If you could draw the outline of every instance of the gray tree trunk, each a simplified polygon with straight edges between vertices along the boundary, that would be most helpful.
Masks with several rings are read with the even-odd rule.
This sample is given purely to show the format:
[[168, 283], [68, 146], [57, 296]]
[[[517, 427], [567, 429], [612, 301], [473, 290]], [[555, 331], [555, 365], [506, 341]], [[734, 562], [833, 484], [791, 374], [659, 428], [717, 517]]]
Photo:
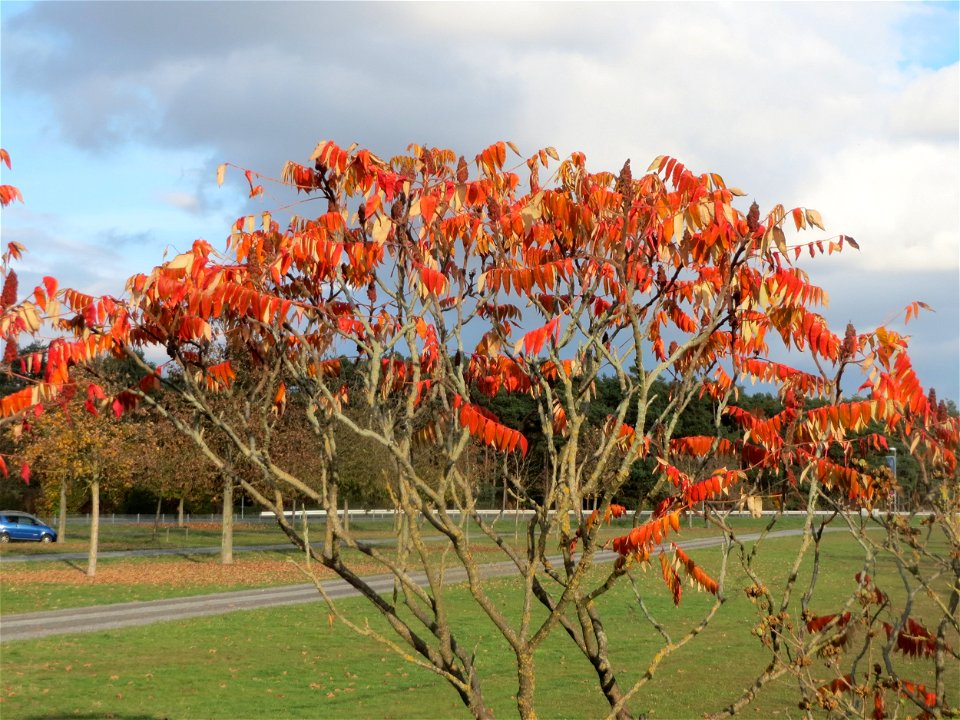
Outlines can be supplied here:
[[64, 543], [66, 539], [67, 503], [67, 482], [66, 477], [62, 477], [60, 484], [60, 490], [58, 514], [58, 543]]
[[234, 563], [233, 556], [233, 483], [232, 478], [225, 478], [223, 483], [222, 502], [222, 523], [221, 546], [221, 564], [226, 565], [230, 565]]
[[91, 510], [90, 539], [88, 557], [88, 565], [86, 573], [87, 577], [94, 577], [96, 572], [98, 546], [99, 524], [99, 479], [94, 479], [90, 486], [92, 505]]

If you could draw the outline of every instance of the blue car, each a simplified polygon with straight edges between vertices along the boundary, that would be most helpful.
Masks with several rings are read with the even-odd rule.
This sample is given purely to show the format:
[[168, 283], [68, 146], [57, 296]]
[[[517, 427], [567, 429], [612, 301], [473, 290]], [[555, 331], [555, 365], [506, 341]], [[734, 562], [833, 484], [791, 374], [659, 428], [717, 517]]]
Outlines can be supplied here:
[[57, 539], [57, 532], [32, 515], [17, 511], [0, 511], [0, 543], [7, 543], [11, 541], [35, 541], [43, 543], [51, 543]]

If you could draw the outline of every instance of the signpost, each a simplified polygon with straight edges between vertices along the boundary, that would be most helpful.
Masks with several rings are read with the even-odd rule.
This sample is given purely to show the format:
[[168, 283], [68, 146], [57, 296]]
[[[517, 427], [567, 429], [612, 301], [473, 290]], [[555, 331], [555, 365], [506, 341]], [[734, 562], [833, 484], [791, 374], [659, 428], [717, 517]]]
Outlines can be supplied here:
[[[892, 455], [887, 455], [885, 459], [888, 466], [893, 474], [894, 480], [895, 482], [897, 479], [897, 448], [893, 447], [891, 449]], [[892, 503], [893, 511], [897, 512], [897, 494], [895, 489], [891, 490], [889, 499]]]

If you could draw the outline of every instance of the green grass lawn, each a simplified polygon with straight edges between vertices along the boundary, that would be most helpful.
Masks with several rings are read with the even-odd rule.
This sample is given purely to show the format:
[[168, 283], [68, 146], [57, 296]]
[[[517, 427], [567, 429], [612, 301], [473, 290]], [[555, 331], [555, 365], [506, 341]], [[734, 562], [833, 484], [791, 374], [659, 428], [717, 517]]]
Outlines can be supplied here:
[[[325, 605], [318, 604], [256, 611], [86, 635], [67, 636], [4, 644], [0, 658], [3, 718], [93, 717], [206, 718], [441, 718], [467, 716], [448, 684], [329, 619]], [[663, 664], [654, 679], [634, 700], [632, 708], [653, 718], [692, 718], [718, 709], [736, 697], [763, 668], [765, 655], [750, 630], [756, 622], [756, 609], [741, 590], [750, 582], [734, 567], [726, 584], [729, 600], [705, 632]], [[544, 718], [605, 716], [605, 704], [597, 696], [588, 664], [558, 631], [537, 654], [539, 711]], [[515, 716], [513, 662], [504, 642], [486, 625], [463, 587], [448, 588], [460, 639], [476, 651], [484, 681], [484, 694], [499, 718]], [[626, 583], [599, 601], [610, 635], [614, 665], [626, 686], [641, 675], [659, 646], [659, 638], [644, 620]], [[853, 575], [862, 568], [857, 543], [841, 533], [825, 536], [824, 563], [814, 611], [828, 613], [854, 589]], [[699, 620], [713, 598], [687, 587], [682, 605], [675, 609], [659, 577], [659, 567], [637, 577], [649, 609], [675, 634]], [[796, 696], [790, 680], [773, 683], [745, 713], [749, 718], [797, 717]], [[768, 540], [757, 566], [773, 591], [785, 581], [797, 539]], [[515, 607], [519, 595], [513, 580], [490, 580], [488, 590], [503, 608]], [[340, 603], [354, 619], [384, 627], [374, 612], [360, 599]], [[879, 584], [895, 598], [898, 592], [894, 567], [882, 563], [876, 574]], [[719, 551], [715, 548], [690, 552], [697, 562], [713, 570]], [[923, 681], [926, 663], [918, 663], [909, 675]], [[824, 678], [831, 677], [818, 659]]]
[[[100, 550], [127, 550], [219, 546], [221, 536], [219, 527], [207, 522], [194, 522], [182, 528], [170, 523], [161, 526], [155, 533], [152, 523], [137, 524], [126, 522], [112, 523], [107, 519], [100, 524]], [[0, 555], [48, 554], [64, 552], [85, 552], [89, 541], [89, 524], [67, 525], [66, 542], [49, 544], [16, 542], [0, 546]], [[238, 523], [234, 530], [234, 546], [282, 543], [287, 540], [275, 523]]]

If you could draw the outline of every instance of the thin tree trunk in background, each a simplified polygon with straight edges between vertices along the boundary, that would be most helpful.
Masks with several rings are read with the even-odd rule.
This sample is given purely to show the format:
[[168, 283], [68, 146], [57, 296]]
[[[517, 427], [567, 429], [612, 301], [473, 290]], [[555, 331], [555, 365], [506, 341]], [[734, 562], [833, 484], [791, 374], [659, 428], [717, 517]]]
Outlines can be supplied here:
[[225, 478], [223, 483], [222, 502], [222, 524], [221, 547], [221, 564], [225, 565], [229, 565], [233, 564], [233, 483], [232, 478]]
[[88, 565], [86, 573], [88, 577], [94, 577], [96, 572], [98, 546], [99, 524], [99, 479], [94, 479], [90, 486], [92, 504], [91, 511], [90, 540], [88, 558]]
[[184, 498], [181, 496], [179, 500], [178, 509], [178, 527], [184, 527]]
[[162, 496], [159, 495], [156, 509], [154, 525], [154, 540], [156, 540], [159, 533], [159, 527], [161, 515], [162, 501]]
[[62, 477], [60, 484], [60, 492], [58, 514], [58, 543], [64, 543], [66, 539], [67, 503], [67, 484], [66, 477]]

